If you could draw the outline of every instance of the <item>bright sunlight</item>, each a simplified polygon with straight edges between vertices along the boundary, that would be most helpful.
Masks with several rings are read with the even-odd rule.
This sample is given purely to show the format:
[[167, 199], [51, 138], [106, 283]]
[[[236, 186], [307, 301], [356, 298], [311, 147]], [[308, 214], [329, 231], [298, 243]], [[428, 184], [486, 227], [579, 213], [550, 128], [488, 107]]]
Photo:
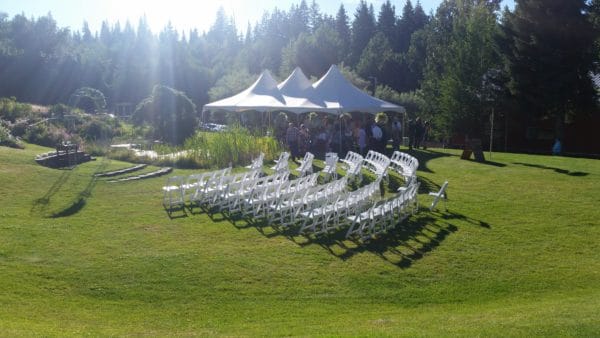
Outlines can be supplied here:
[[214, 23], [215, 15], [220, 7], [224, 9], [227, 16], [233, 17], [237, 23], [238, 27], [245, 27], [248, 21], [255, 22], [263, 11], [257, 6], [253, 6], [251, 2], [236, 0], [214, 1], [191, 1], [187, 0], [153, 1], [134, 0], [128, 1], [111, 0], [98, 3], [99, 11], [89, 16], [90, 24], [93, 31], [95, 22], [111, 17], [111, 25], [119, 21], [123, 26], [128, 20], [135, 28], [140, 17], [145, 16], [152, 31], [158, 34], [169, 22], [176, 30], [188, 32], [196, 27], [200, 32], [207, 30]]

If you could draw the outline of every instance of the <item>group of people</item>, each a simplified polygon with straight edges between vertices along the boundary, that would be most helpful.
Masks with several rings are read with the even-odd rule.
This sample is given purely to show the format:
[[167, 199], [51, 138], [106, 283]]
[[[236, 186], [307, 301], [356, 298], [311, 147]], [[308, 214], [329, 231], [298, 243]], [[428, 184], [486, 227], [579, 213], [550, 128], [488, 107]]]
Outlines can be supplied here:
[[[301, 120], [299, 123], [286, 121], [286, 128], [280, 122], [276, 127], [276, 136], [289, 147], [291, 159], [295, 161], [299, 158], [302, 158], [308, 150], [319, 157], [323, 157], [326, 152], [337, 152], [342, 156], [348, 151], [354, 151], [364, 156], [370, 149], [385, 154], [398, 150], [402, 142], [402, 124], [398, 116], [393, 117], [389, 124], [387, 118], [376, 120], [371, 116], [367, 116], [363, 119], [352, 118], [348, 116], [340, 119], [333, 119], [326, 117]], [[408, 133], [411, 149], [421, 145], [429, 129], [429, 122], [421, 123], [419, 118], [409, 123]], [[392, 142], [391, 152], [387, 147], [390, 138]]]
[[429, 121], [422, 122], [419, 116], [415, 119], [409, 121], [409, 149], [418, 148], [422, 146], [424, 150], [427, 148], [426, 143], [428, 139], [429, 134], [431, 126]]

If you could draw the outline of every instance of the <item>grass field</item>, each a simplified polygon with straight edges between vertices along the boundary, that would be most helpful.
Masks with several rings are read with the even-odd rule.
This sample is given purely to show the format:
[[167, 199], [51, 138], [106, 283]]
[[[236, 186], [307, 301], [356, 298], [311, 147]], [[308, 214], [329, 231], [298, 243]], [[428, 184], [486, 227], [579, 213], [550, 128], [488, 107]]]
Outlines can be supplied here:
[[[48, 169], [35, 164], [33, 155], [49, 150], [28, 144], [24, 151], [0, 147], [0, 336], [163, 335], [217, 335], [240, 336], [270, 335], [429, 336], [600, 336], [600, 160], [496, 153], [488, 164], [460, 160], [456, 150], [413, 151], [422, 164], [418, 173], [423, 186], [420, 201], [424, 207], [432, 200], [425, 192], [436, 189], [446, 179], [450, 180], [448, 211], [430, 212], [424, 208], [387, 237], [363, 245], [334, 236], [313, 239], [242, 221], [232, 222], [215, 213], [212, 219], [203, 212], [170, 219], [161, 205], [163, 178], [114, 184], [92, 178], [92, 173], [128, 167], [128, 163], [99, 159], [70, 170]], [[176, 170], [173, 174], [186, 174], [192, 171]]]

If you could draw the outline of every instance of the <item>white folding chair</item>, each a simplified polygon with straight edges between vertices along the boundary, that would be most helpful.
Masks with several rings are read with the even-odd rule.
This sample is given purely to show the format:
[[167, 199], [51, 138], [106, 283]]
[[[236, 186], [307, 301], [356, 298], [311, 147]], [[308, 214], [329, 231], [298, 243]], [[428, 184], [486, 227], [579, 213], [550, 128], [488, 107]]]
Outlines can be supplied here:
[[429, 192], [429, 195], [434, 197], [434, 199], [431, 204], [430, 209], [432, 212], [437, 205], [440, 199], [443, 199], [445, 208], [447, 211], [446, 201], [447, 203], [447, 196], [445, 192], [447, 188], [448, 184], [448, 180], [447, 182], [446, 180], [438, 192]]
[[251, 170], [257, 170], [262, 169], [263, 164], [264, 160], [264, 156], [265, 156], [263, 152], [261, 152], [258, 157], [254, 159], [250, 165], [245, 167]]
[[337, 181], [337, 167], [338, 157], [337, 153], [331, 152], [329, 152], [325, 154], [325, 163], [324, 167], [321, 172], [324, 174], [324, 181], [327, 182], [332, 178]]
[[300, 174], [298, 175], [302, 177], [313, 172], [312, 164], [314, 159], [314, 155], [310, 152], [306, 152], [306, 153], [302, 161], [301, 161], [299, 166], [294, 170]]
[[287, 171], [289, 170], [289, 164], [288, 162], [290, 155], [288, 152], [282, 152], [279, 157], [278, 160], [275, 160], [276, 165], [270, 168], [276, 172]]
[[183, 188], [184, 182], [184, 176], [172, 176], [167, 179], [166, 185], [162, 187], [163, 193], [163, 204], [164, 208], [170, 211], [174, 209], [183, 207], [185, 203], [184, 192]]

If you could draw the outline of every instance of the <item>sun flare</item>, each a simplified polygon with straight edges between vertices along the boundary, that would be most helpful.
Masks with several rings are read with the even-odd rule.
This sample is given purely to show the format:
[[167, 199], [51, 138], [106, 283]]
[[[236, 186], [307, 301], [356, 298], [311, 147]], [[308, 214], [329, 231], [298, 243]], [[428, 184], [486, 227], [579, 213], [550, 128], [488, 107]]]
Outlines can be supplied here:
[[[205, 31], [214, 23], [217, 11], [222, 7], [226, 14], [235, 19], [236, 17], [245, 18], [248, 13], [248, 2], [240, 1], [196, 1], [182, 0], [160, 1], [145, 1], [135, 0], [127, 1], [111, 0], [105, 2], [105, 12], [97, 14], [106, 17], [110, 17], [115, 22], [119, 21], [122, 25], [128, 21], [135, 27], [136, 27], [140, 18], [145, 17], [150, 28], [153, 32], [157, 33], [163, 30], [169, 23], [178, 31], [188, 32], [196, 28], [200, 32]], [[240, 22], [240, 27], [245, 27], [246, 22]]]

